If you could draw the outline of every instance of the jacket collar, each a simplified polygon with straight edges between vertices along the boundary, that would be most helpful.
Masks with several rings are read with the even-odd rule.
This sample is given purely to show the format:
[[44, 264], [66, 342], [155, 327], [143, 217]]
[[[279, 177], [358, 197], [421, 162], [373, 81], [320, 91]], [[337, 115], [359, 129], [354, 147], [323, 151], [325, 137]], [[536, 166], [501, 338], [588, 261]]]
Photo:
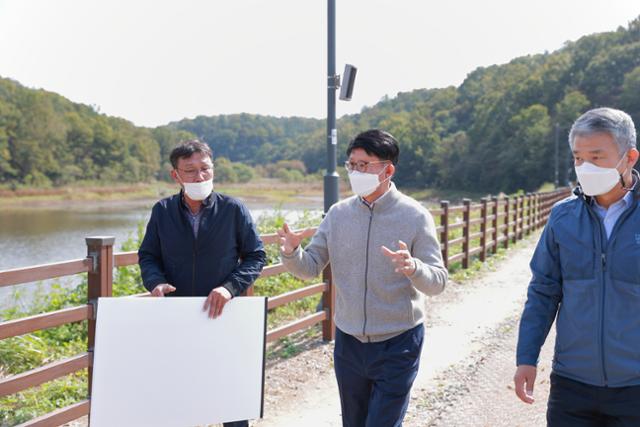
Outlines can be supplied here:
[[358, 202], [358, 204], [364, 208], [378, 212], [384, 211], [394, 206], [401, 197], [401, 193], [397, 189], [394, 182], [391, 180], [389, 188], [386, 192], [372, 203], [370, 204], [361, 197], [356, 195], [356, 199]]
[[[214, 203], [215, 197], [214, 198], [215, 193], [212, 191], [213, 192], [202, 201], [203, 208], [206, 208], [210, 206]], [[181, 189], [178, 195], [179, 199], [180, 202], [182, 206], [188, 209], [188, 206], [184, 197], [184, 190]]]

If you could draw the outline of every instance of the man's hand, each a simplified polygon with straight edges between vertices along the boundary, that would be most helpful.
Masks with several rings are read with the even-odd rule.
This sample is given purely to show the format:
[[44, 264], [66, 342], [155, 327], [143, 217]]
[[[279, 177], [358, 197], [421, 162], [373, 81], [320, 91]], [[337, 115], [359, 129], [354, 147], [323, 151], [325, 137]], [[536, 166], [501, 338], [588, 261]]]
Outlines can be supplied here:
[[286, 255], [291, 255], [300, 244], [302, 240], [313, 235], [313, 231], [309, 229], [306, 229], [299, 232], [295, 232], [289, 229], [288, 224], [284, 223], [283, 228], [276, 231], [280, 238], [280, 248], [282, 252]]
[[519, 399], [526, 403], [530, 404], [534, 402], [533, 393], [537, 370], [536, 366], [526, 365], [521, 365], [517, 367], [514, 377], [515, 392]]
[[175, 287], [169, 284], [165, 283], [161, 284], [159, 284], [152, 290], [151, 295], [151, 296], [158, 297], [164, 297], [166, 294], [174, 292], [176, 289]]
[[208, 316], [213, 319], [221, 315], [224, 307], [228, 301], [232, 299], [231, 293], [224, 287], [220, 286], [212, 290], [205, 301], [203, 307], [203, 311], [209, 311]]
[[389, 258], [395, 267], [395, 272], [401, 272], [406, 276], [410, 276], [416, 272], [416, 263], [414, 259], [411, 255], [405, 242], [399, 240], [398, 242], [400, 250], [396, 251], [392, 251], [385, 246], [381, 247], [383, 254]]

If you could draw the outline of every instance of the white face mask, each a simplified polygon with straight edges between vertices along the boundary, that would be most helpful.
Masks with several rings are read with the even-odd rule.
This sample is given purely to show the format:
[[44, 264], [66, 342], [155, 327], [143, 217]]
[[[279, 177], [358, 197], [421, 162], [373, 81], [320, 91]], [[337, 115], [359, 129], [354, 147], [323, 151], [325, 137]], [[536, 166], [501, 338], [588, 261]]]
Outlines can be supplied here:
[[188, 183], [183, 183], [185, 194], [191, 199], [197, 201], [203, 200], [211, 194], [213, 190], [213, 179], [208, 180], [200, 182]]
[[379, 176], [383, 171], [378, 174], [373, 174], [365, 173], [354, 170], [355, 171], [349, 172], [349, 179], [353, 193], [354, 193], [361, 197], [365, 197], [373, 193], [380, 184]]
[[584, 194], [588, 196], [596, 196], [608, 193], [610, 191], [621, 181], [622, 174], [618, 172], [617, 167], [624, 158], [624, 155], [623, 157], [614, 168], [608, 168], [600, 167], [586, 161], [582, 163], [582, 165], [575, 167], [575, 172]]

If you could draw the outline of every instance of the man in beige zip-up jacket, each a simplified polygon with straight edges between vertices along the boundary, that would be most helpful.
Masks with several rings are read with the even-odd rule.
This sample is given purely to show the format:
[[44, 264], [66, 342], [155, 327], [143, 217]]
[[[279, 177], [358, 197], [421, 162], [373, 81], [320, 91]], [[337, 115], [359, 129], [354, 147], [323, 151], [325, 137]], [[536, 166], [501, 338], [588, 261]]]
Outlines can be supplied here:
[[397, 141], [388, 132], [371, 130], [357, 136], [348, 146], [346, 166], [355, 195], [332, 206], [305, 250], [299, 246], [304, 234], [292, 232], [286, 225], [280, 230], [282, 262], [295, 276], [306, 279], [318, 276], [327, 264], [331, 263], [332, 279], [336, 289], [335, 321], [337, 326], [334, 358], [336, 375], [340, 392], [344, 426], [400, 426], [408, 405], [410, 389], [417, 373], [424, 332], [425, 306], [424, 295], [435, 295], [443, 291], [448, 275], [443, 263], [434, 222], [429, 212], [415, 200], [399, 192], [390, 180], [395, 172], [399, 151]]

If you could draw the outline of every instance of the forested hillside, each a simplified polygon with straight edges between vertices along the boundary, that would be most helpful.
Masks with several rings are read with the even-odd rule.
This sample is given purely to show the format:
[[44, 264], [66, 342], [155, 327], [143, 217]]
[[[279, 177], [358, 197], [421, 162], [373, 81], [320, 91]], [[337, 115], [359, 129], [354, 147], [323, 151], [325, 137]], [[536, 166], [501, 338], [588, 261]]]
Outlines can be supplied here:
[[[484, 191], [532, 190], [554, 179], [554, 132], [557, 123], [560, 132], [561, 182], [566, 182], [571, 163], [566, 138], [570, 125], [580, 113], [597, 106], [610, 106], [626, 110], [640, 126], [640, 17], [628, 25], [611, 32], [586, 36], [553, 52], [517, 58], [506, 64], [477, 69], [470, 73], [460, 87], [417, 90], [384, 100], [358, 114], [342, 117], [338, 122], [339, 145], [342, 155], [347, 143], [358, 131], [373, 127], [385, 128], [401, 141], [401, 163], [396, 180], [402, 184], [418, 187], [426, 186]], [[210, 142], [217, 151], [231, 159], [256, 164], [284, 159], [302, 159], [311, 173], [324, 167], [325, 133], [324, 122], [310, 119], [280, 119], [247, 115], [210, 118], [200, 117], [171, 124], [169, 128], [187, 130]]]
[[110, 183], [146, 181], [158, 176], [164, 149], [184, 136], [168, 129], [150, 129], [138, 127], [123, 119], [111, 117], [98, 113], [88, 106], [71, 102], [60, 95], [42, 90], [28, 89], [9, 79], [0, 79], [0, 183], [24, 184], [36, 187], [67, 184], [80, 180]]
[[[460, 86], [440, 89], [421, 89], [387, 98], [357, 114], [342, 117], [338, 122], [339, 148], [342, 161], [348, 140], [361, 130], [373, 127], [383, 128], [394, 134], [401, 143], [401, 163], [397, 177], [399, 184], [492, 192], [535, 189], [545, 182], [553, 181], [554, 131], [557, 123], [561, 137], [561, 183], [571, 165], [565, 138], [571, 123], [581, 112], [596, 106], [610, 106], [627, 110], [640, 125], [640, 21], [639, 17], [627, 26], [610, 32], [586, 36], [553, 52], [517, 58], [506, 64], [480, 68], [471, 72]], [[186, 119], [153, 129], [135, 127], [125, 120], [105, 116], [84, 105], [75, 104], [54, 93], [28, 89], [9, 79], [0, 79], [0, 182], [39, 186], [64, 184], [80, 180], [124, 181], [131, 182], [165, 178], [167, 153], [176, 141], [194, 134], [211, 145], [215, 155], [254, 166], [272, 164], [282, 160], [302, 160], [308, 172], [316, 172], [325, 166], [325, 126], [323, 120], [300, 118], [281, 118], [244, 114]]]

